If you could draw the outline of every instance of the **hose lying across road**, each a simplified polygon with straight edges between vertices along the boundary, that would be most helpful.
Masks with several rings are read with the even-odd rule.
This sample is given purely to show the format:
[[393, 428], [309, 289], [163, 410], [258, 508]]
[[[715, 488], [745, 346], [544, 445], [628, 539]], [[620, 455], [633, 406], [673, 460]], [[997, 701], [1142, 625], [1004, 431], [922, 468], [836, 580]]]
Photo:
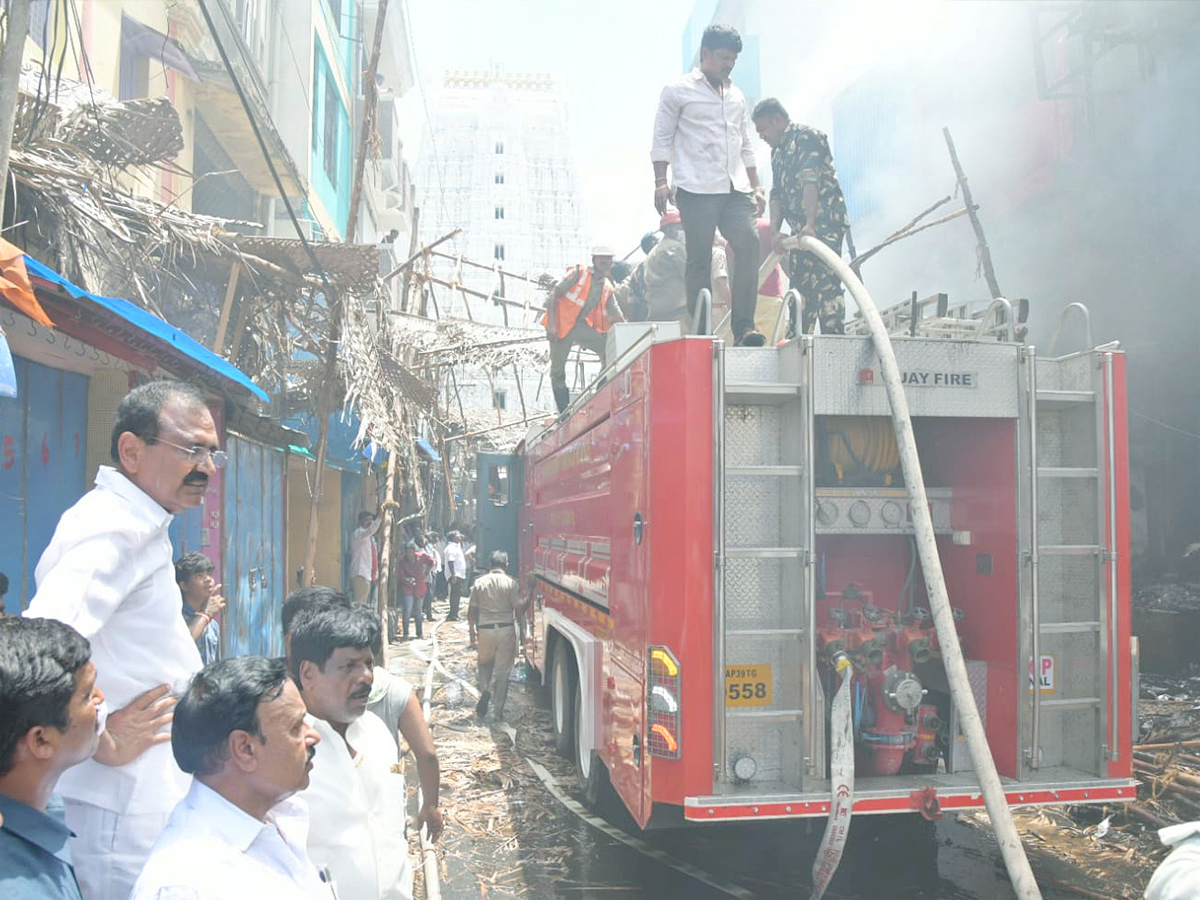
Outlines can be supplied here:
[[[550, 794], [576, 816], [604, 834], [649, 858], [681, 874], [738, 900], [752, 900], [754, 893], [746, 889], [726, 882], [684, 861], [679, 860], [618, 828], [607, 821], [591, 813], [563, 789], [551, 773], [537, 761], [522, 753], [518, 746], [516, 729], [507, 723], [496, 723], [498, 727], [508, 736], [516, 753], [524, 760]], [[481, 694], [475, 686], [446, 669], [438, 659], [437, 631], [443, 623], [439, 623], [431, 629], [432, 649], [428, 656], [413, 647], [411, 651], [413, 656], [427, 663], [424, 706], [427, 722], [430, 717], [430, 699], [432, 695], [432, 677], [435, 669], [451, 681], [458, 683], [468, 695], [477, 700]], [[432, 869], [432, 883], [437, 890], [436, 853], [427, 842], [422, 828], [422, 846], [425, 868], [428, 900], [433, 900], [441, 895], [429, 893], [430, 873]]]
[[787, 245], [812, 253], [834, 272], [850, 290], [870, 331], [889, 402], [903, 473], [909, 496], [918, 553], [952, 697], [1000, 851], [1018, 900], [1041, 900], [1041, 896], [1016, 828], [988, 744], [969, 681], [942, 570], [910, 416], [898, 366], [888, 332], [865, 286], [840, 256], [814, 237], [790, 238]]

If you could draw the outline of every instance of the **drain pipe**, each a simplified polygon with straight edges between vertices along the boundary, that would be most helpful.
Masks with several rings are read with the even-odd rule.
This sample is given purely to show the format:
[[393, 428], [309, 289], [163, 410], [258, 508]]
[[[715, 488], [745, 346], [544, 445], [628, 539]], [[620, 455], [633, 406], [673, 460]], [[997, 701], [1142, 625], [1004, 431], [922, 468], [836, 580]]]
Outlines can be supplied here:
[[807, 251], [822, 261], [847, 285], [870, 331], [890, 405], [904, 477], [910, 499], [917, 548], [951, 692], [990, 819], [1012, 885], [1019, 900], [1040, 900], [1041, 896], [1015, 826], [988, 744], [969, 681], [942, 571], [909, 411], [890, 337], [865, 286], [838, 254], [816, 239], [808, 236], [789, 241], [791, 246]]

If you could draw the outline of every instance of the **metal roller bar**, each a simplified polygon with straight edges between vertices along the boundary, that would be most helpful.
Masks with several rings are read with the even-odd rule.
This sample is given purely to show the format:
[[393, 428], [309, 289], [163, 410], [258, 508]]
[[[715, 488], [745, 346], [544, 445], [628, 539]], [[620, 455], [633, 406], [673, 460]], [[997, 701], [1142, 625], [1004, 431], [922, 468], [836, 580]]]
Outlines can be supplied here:
[[714, 781], [719, 784], [726, 782], [726, 719], [724, 678], [726, 666], [726, 619], [724, 582], [726, 553], [724, 520], [725, 512], [725, 473], [724, 469], [725, 447], [725, 343], [719, 340], [714, 342], [713, 390], [713, 457], [714, 475], [713, 498], [713, 535], [714, 551], [713, 582], [715, 670], [713, 674], [714, 730], [713, 741]]
[[1113, 353], [1106, 353], [1103, 358], [1105, 398], [1105, 420], [1107, 436], [1108, 518], [1109, 625], [1110, 635], [1110, 695], [1108, 707], [1110, 711], [1110, 727], [1109, 758], [1113, 761], [1119, 760], [1119, 718], [1116, 707], [1119, 690], [1118, 572], [1116, 476], [1114, 420], [1115, 410], [1113, 368]]
[[[1031, 664], [1036, 666], [1040, 657], [1041, 635], [1039, 601], [1039, 558], [1040, 554], [1038, 524], [1038, 487], [1036, 473], [1030, 479], [1030, 542], [1029, 561], [1031, 608]], [[1028, 450], [1031, 467], [1037, 467], [1037, 381], [1035, 348], [1031, 345], [1025, 349], [1026, 375], [1028, 399]], [[1035, 770], [1040, 767], [1041, 698], [1039, 689], [1032, 692], [1031, 727], [1031, 746], [1029, 752], [1029, 767]]]

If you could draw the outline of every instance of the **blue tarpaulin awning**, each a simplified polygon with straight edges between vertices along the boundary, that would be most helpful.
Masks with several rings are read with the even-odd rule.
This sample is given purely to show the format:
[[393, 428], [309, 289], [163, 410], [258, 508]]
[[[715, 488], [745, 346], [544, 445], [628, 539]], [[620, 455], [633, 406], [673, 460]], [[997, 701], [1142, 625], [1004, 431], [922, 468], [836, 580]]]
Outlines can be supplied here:
[[417, 438], [416, 444], [420, 450], [424, 452], [432, 462], [441, 463], [441, 457], [428, 440], [421, 438]]
[[244, 373], [225, 359], [202, 345], [190, 336], [149, 312], [124, 299], [106, 297], [83, 290], [26, 254], [25, 261], [29, 274], [56, 285], [76, 299], [85, 298], [120, 317], [132, 325], [166, 343], [178, 352], [223, 378], [244, 388], [263, 401], [270, 403], [270, 396]]

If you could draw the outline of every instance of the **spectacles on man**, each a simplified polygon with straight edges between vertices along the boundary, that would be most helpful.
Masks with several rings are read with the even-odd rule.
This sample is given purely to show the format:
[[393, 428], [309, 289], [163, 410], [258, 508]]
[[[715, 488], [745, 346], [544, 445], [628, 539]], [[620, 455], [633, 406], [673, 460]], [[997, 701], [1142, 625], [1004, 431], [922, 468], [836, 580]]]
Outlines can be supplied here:
[[214, 468], [221, 469], [225, 466], [228, 456], [226, 452], [221, 450], [213, 450], [207, 447], [199, 446], [185, 447], [157, 437], [147, 443], [159, 443], [178, 450], [185, 454], [190, 462], [196, 467], [202, 466], [211, 459]]

